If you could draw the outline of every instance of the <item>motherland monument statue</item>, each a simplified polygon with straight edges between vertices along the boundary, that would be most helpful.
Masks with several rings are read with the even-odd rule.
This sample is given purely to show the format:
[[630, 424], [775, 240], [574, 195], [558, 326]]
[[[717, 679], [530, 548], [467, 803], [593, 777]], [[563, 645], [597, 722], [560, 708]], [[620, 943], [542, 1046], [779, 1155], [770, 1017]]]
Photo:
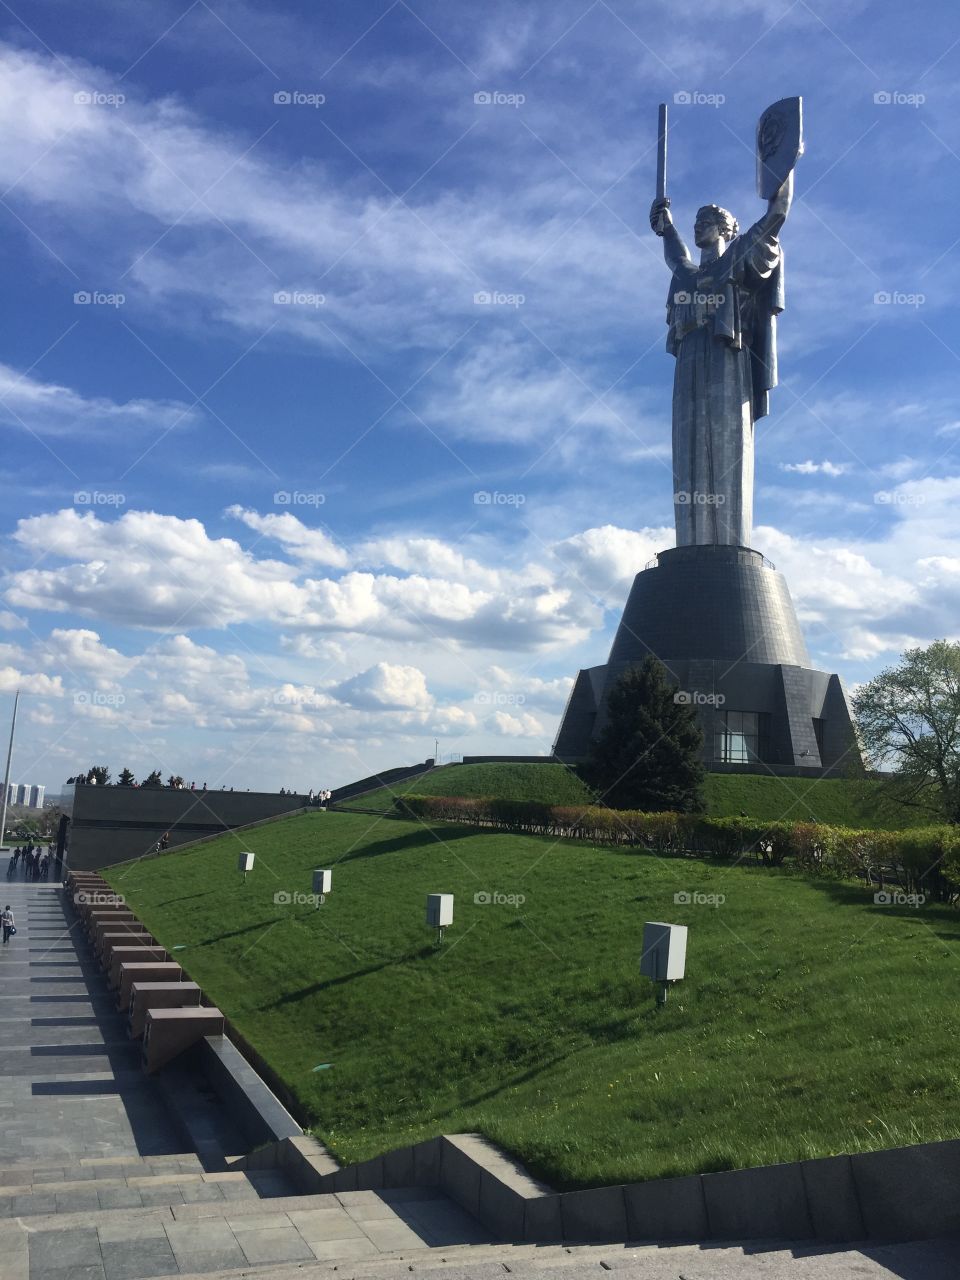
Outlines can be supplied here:
[[734, 215], [714, 203], [697, 211], [693, 237], [701, 258], [696, 264], [673, 222], [666, 192], [667, 106], [660, 106], [658, 192], [650, 211], [651, 228], [663, 239], [664, 257], [673, 274], [667, 301], [668, 351], [676, 357], [672, 432], [676, 545], [707, 544], [751, 546], [754, 467], [754, 425], [768, 411], [770, 390], [777, 384], [776, 317], [784, 308], [783, 256], [779, 240], [793, 197], [793, 168], [803, 149], [801, 98], [787, 98], [773, 105], [762, 116], [757, 130], [758, 192], [768, 200], [768, 210], [742, 235]]
[[606, 663], [578, 672], [554, 744], [555, 757], [569, 763], [586, 760], [606, 721], [609, 694], [623, 673], [653, 654], [676, 688], [675, 701], [695, 705], [703, 734], [703, 759], [709, 770], [837, 777], [862, 765], [841, 677], [813, 667], [785, 578], [752, 544], [755, 424], [768, 412], [771, 391], [777, 386], [776, 324], [785, 304], [783, 255], [779, 237], [793, 202], [794, 168], [803, 150], [801, 98], [793, 96], [772, 104], [761, 116], [756, 131], [757, 186], [767, 210], [741, 235], [735, 216], [715, 203], [697, 211], [693, 237], [701, 259], [696, 264], [673, 222], [666, 191], [667, 107], [660, 106], [656, 197], [650, 209], [650, 226], [661, 238], [671, 278], [667, 302], [667, 351], [675, 357], [672, 409], [672, 442], [676, 546], [662, 551], [636, 575]]

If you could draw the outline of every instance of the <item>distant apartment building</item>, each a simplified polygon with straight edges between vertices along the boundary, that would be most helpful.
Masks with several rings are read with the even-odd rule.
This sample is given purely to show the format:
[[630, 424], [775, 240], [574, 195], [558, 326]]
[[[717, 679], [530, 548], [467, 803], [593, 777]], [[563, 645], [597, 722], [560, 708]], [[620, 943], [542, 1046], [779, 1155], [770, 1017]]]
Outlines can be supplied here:
[[17, 805], [35, 808], [42, 808], [44, 803], [45, 785], [9, 783], [7, 793], [7, 805]]

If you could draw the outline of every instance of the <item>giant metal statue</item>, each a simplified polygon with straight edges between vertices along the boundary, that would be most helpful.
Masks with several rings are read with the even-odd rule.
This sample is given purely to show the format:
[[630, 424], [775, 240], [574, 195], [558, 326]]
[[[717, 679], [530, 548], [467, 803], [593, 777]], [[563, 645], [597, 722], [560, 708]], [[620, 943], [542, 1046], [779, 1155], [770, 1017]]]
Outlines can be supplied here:
[[783, 256], [778, 237], [790, 208], [793, 191], [793, 168], [802, 150], [801, 98], [787, 98], [769, 107], [757, 127], [757, 178], [759, 195], [768, 200], [768, 211], [742, 235], [735, 217], [715, 203], [699, 208], [693, 234], [701, 259], [696, 265], [674, 225], [666, 192], [667, 107], [661, 105], [657, 189], [650, 215], [651, 227], [663, 239], [665, 260], [673, 273], [667, 303], [668, 351], [676, 357], [672, 427], [676, 545], [703, 544], [751, 545], [754, 467], [754, 426], [768, 411], [769, 391], [777, 384], [776, 317], [784, 308]]
[[666, 107], [661, 107], [657, 197], [651, 209], [651, 224], [662, 240], [672, 275], [668, 304], [668, 349], [676, 358], [673, 403], [673, 456], [677, 543], [636, 574], [606, 663], [578, 671], [554, 745], [554, 755], [565, 763], [588, 759], [607, 722], [610, 696], [624, 673], [654, 654], [676, 687], [675, 700], [695, 706], [704, 737], [701, 756], [709, 769], [816, 777], [840, 776], [862, 765], [845, 691], [838, 675], [813, 667], [785, 578], [751, 543], [754, 425], [768, 410], [768, 394], [777, 384], [776, 317], [784, 308], [782, 253], [778, 238], [791, 204], [793, 169], [802, 149], [800, 98], [788, 98], [764, 111], [757, 129], [758, 194], [769, 203], [766, 214], [741, 236], [733, 216], [715, 204], [698, 210], [694, 237], [702, 255], [695, 265], [673, 225], [666, 196]]

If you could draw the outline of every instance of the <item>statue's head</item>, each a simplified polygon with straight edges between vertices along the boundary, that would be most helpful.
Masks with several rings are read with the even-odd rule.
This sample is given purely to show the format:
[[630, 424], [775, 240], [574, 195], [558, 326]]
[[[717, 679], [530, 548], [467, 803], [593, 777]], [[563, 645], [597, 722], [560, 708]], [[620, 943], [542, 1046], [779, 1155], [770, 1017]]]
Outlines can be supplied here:
[[715, 204], [708, 204], [698, 209], [694, 229], [694, 237], [696, 245], [701, 248], [707, 247], [718, 241], [723, 241], [721, 249], [739, 233], [739, 226], [735, 217], [727, 210]]

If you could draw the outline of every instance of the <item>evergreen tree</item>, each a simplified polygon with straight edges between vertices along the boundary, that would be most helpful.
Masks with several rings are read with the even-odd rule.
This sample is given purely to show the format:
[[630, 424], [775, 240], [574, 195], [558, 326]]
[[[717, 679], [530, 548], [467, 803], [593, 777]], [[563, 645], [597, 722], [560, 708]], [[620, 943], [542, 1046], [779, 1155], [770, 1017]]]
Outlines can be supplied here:
[[702, 793], [705, 771], [701, 758], [703, 736], [693, 706], [675, 700], [676, 688], [669, 682], [664, 666], [650, 655], [642, 663], [627, 670], [612, 687], [607, 703], [608, 720], [596, 740], [582, 770], [586, 780], [610, 807], [655, 811], [697, 812], [704, 807]]
[[145, 778], [142, 787], [162, 787], [163, 785], [161, 774], [159, 770], [154, 770]]
[[117, 785], [122, 786], [131, 787], [135, 785], [135, 777], [133, 773], [130, 769], [125, 767], [121, 772], [118, 779]]

